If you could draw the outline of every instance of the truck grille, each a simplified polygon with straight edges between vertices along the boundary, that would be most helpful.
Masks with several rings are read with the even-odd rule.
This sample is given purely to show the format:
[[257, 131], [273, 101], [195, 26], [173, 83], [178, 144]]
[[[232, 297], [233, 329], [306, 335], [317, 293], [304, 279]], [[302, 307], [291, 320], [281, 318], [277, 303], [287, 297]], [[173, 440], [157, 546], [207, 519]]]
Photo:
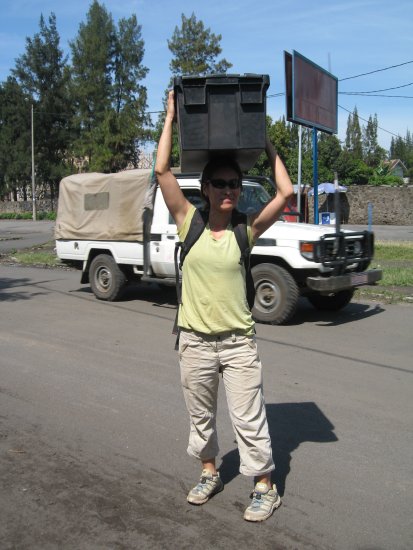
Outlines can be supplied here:
[[345, 233], [341, 232], [322, 236], [318, 245], [317, 252], [317, 260], [325, 266], [329, 267], [342, 268], [338, 270], [344, 271], [352, 264], [356, 270], [360, 265], [363, 269], [368, 266], [373, 256], [374, 244], [374, 238], [373, 234], [367, 231], [359, 232]]

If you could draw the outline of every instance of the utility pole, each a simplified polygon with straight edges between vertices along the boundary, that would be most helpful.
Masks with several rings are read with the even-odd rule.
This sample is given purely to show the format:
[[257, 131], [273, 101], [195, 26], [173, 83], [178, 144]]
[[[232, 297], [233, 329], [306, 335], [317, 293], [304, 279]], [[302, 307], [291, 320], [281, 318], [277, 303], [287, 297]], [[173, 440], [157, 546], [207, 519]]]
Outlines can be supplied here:
[[32, 168], [32, 207], [33, 209], [32, 218], [35, 222], [37, 217], [36, 212], [36, 205], [35, 182], [35, 174], [34, 151], [34, 107], [32, 102], [31, 107], [31, 146]]

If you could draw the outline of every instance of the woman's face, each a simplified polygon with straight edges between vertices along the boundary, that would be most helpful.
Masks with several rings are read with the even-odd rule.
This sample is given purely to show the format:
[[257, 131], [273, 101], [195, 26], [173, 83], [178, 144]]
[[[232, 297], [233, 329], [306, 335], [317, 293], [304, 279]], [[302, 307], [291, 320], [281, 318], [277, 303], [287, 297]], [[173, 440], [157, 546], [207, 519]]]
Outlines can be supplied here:
[[231, 211], [237, 206], [241, 191], [241, 187], [232, 188], [228, 185], [221, 189], [214, 186], [211, 182], [218, 181], [223, 182], [221, 181], [230, 182], [239, 181], [239, 175], [231, 168], [226, 168], [224, 167], [216, 170], [211, 178], [211, 181], [206, 182], [204, 186], [204, 194], [208, 197], [210, 204], [210, 210], [227, 211]]

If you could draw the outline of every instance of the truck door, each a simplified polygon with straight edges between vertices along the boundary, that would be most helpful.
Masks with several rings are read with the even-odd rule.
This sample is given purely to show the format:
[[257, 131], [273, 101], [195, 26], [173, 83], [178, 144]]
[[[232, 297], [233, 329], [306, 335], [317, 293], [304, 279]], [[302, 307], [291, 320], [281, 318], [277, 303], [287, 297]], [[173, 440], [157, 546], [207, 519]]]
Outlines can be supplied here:
[[[175, 277], [174, 256], [175, 248], [175, 244], [178, 239], [177, 230], [175, 223], [167, 208], [159, 188], [155, 199], [154, 212], [154, 216], [151, 229], [150, 255], [153, 274], [159, 277]], [[203, 206], [199, 188], [181, 188], [187, 199], [198, 208]]]

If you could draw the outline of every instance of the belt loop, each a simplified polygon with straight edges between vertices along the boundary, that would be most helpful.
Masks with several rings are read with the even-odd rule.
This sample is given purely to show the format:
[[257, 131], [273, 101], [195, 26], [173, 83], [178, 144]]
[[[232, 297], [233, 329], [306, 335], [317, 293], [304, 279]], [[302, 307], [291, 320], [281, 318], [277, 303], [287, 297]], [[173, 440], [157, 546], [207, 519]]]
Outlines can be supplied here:
[[232, 342], [235, 342], [236, 340], [236, 334], [234, 331], [232, 334]]

